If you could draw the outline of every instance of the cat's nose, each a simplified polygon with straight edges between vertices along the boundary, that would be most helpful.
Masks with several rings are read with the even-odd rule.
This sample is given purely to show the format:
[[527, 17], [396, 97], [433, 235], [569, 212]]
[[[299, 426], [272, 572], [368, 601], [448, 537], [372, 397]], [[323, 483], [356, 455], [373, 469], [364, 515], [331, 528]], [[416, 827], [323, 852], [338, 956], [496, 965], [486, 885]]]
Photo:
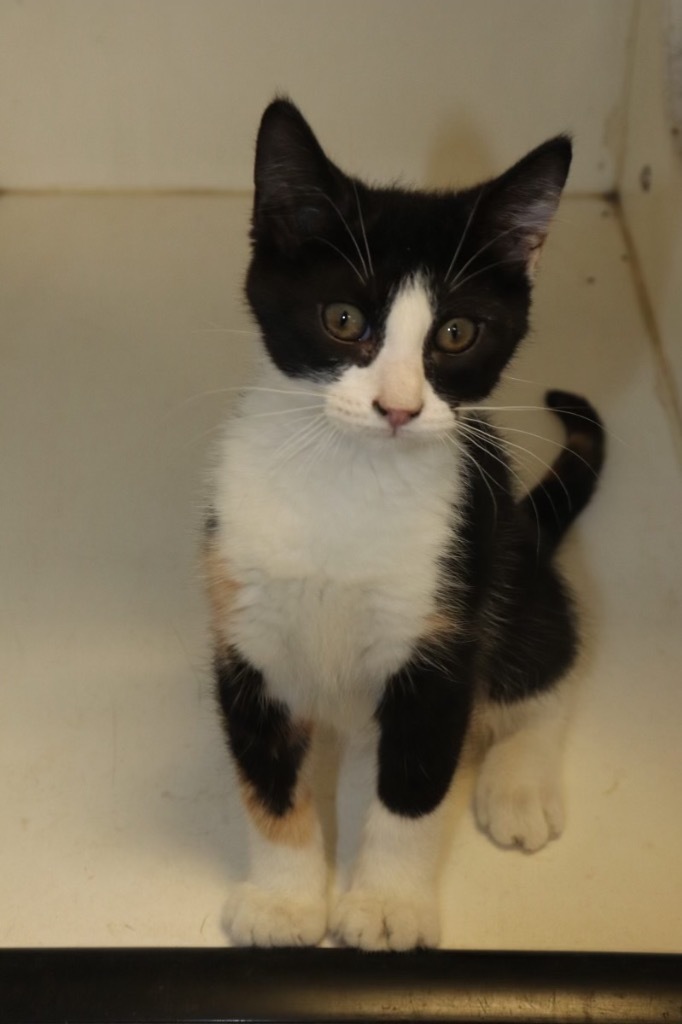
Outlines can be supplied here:
[[420, 414], [422, 406], [416, 409], [392, 408], [393, 407], [386, 408], [378, 400], [374, 400], [373, 405], [374, 409], [382, 416], [386, 418], [394, 433], [401, 427], [409, 422]]

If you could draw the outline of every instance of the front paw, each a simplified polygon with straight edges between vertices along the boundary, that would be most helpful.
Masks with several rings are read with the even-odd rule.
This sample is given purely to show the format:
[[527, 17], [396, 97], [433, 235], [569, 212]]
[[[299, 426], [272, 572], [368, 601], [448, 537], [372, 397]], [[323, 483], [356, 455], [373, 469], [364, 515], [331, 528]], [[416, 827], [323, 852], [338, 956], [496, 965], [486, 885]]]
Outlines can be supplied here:
[[440, 936], [438, 908], [436, 899], [422, 894], [406, 896], [400, 894], [359, 887], [352, 889], [340, 898], [332, 914], [331, 927], [336, 937], [349, 946], [367, 950], [387, 950], [404, 951], [418, 947], [434, 947], [438, 945]]
[[554, 766], [538, 764], [531, 766], [521, 758], [513, 759], [501, 745], [492, 747], [484, 761], [476, 787], [475, 810], [477, 821], [496, 843], [505, 847], [517, 846], [529, 852], [535, 852], [562, 833], [564, 821], [563, 803], [560, 784]]
[[242, 883], [236, 887], [228, 901], [225, 912], [225, 921], [235, 945], [276, 946], [311, 946], [319, 944], [326, 931], [327, 919], [327, 907], [324, 899], [298, 894], [294, 895], [260, 888], [250, 883]]

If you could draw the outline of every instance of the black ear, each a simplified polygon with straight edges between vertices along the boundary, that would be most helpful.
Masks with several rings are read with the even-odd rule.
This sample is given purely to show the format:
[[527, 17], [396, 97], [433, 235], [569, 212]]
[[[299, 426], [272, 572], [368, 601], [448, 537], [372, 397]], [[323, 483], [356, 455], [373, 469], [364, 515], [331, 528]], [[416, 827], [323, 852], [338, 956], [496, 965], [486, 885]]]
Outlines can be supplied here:
[[326, 156], [310, 127], [294, 104], [284, 98], [272, 101], [263, 114], [257, 139], [255, 169], [255, 195], [253, 215], [253, 237], [257, 238], [266, 235], [279, 246], [290, 252], [307, 238], [324, 235], [327, 224], [337, 215], [334, 210], [345, 204], [343, 184], [345, 177]]
[[499, 245], [512, 260], [517, 259], [525, 264], [529, 273], [533, 273], [552, 218], [556, 211], [569, 170], [572, 156], [572, 144], [569, 135], [559, 135], [533, 150], [501, 176], [485, 186], [482, 198], [486, 217], [492, 230], [499, 236]]

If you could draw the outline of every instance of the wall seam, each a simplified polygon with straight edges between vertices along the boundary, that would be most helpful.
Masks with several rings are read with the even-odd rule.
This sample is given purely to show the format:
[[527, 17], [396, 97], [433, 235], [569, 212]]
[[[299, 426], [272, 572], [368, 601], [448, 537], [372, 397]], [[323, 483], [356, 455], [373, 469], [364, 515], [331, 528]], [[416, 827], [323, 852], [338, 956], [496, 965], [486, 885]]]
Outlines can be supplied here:
[[664, 347], [651, 300], [643, 275], [636, 247], [625, 216], [623, 206], [619, 197], [615, 196], [613, 200], [614, 211], [629, 259], [633, 287], [645, 324], [648, 341], [652, 351], [654, 365], [656, 370], [656, 387], [657, 393], [668, 419], [679, 464], [682, 470], [682, 402], [675, 383], [675, 378]]

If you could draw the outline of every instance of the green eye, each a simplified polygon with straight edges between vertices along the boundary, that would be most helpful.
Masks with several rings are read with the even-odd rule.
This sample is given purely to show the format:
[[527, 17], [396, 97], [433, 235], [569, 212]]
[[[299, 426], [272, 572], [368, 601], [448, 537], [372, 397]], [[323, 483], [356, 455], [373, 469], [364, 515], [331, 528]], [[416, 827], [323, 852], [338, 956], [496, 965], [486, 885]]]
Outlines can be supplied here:
[[352, 342], [364, 340], [369, 336], [369, 327], [367, 319], [362, 311], [352, 304], [339, 302], [330, 304], [322, 308], [322, 320], [325, 330], [335, 339], [346, 342]]
[[481, 333], [481, 324], [466, 318], [453, 318], [442, 325], [437, 332], [435, 340], [436, 347], [443, 352], [450, 354], [460, 354], [472, 347]]

